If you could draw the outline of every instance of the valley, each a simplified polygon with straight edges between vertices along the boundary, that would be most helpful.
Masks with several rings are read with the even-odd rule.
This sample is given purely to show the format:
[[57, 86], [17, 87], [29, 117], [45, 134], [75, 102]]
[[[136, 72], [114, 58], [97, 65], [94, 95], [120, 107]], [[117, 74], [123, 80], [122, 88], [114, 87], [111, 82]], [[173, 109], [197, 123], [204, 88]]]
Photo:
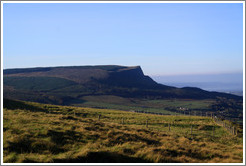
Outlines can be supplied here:
[[[187, 114], [198, 112], [203, 112], [199, 114], [206, 114], [206, 112], [212, 112], [217, 115], [226, 119], [235, 121], [242, 122], [243, 114], [242, 112], [243, 106], [242, 96], [240, 96], [224, 93], [206, 91], [195, 87], [190, 87], [178, 88], [159, 84], [144, 74], [140, 66], [130, 66], [103, 65], [101, 66], [76, 66], [58, 67], [11, 69], [4, 70], [4, 96], [5, 98], [51, 104], [74, 106], [80, 106], [115, 109], [125, 110], [144, 111], [167, 114], [171, 115], [180, 113]], [[180, 109], [181, 106], [186, 109]]]
[[217, 1], [174, 2], [164, 1], [58, 1], [8, 1], [1, 1], [1, 60], [1, 165], [245, 165], [245, 47], [245, 1]]
[[3, 81], [3, 153], [4, 163], [128, 163], [243, 163], [243, 102], [241, 96], [224, 93], [207, 91], [194, 87], [188, 87], [180, 88], [159, 84], [144, 74], [140, 66], [129, 67], [112, 65], [103, 66], [81, 66], [11, 69], [4, 70]]

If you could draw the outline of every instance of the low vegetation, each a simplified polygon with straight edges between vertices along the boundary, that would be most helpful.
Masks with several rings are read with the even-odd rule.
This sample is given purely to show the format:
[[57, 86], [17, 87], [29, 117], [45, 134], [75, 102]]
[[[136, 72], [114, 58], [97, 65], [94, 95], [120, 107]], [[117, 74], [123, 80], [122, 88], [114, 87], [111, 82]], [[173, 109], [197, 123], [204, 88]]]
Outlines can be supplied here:
[[216, 125], [214, 121], [208, 117], [193, 116], [157, 115], [139, 113], [115, 110], [80, 107], [61, 106], [8, 100], [4, 99], [3, 122], [3, 163], [35, 163], [37, 162], [46, 163], [129, 163], [165, 162], [166, 163], [243, 163], [243, 140], [241, 135], [236, 136], [229, 133], [221, 126]]
[[[150, 112], [167, 114], [168, 115], [174, 115], [178, 113], [184, 114], [183, 113], [183, 109], [181, 112], [180, 108], [182, 108], [189, 109], [189, 111], [195, 111], [199, 112], [202, 111], [204, 115], [206, 113], [204, 112], [209, 112], [211, 111], [210, 106], [212, 104], [216, 101], [214, 100], [208, 100], [210, 99], [202, 100], [198, 100], [176, 99], [161, 99], [155, 100], [143, 99], [129, 98], [125, 98], [117, 96], [109, 95], [100, 95], [96, 96], [85, 96], [80, 99], [84, 102], [77, 103], [71, 105], [78, 106], [82, 106], [102, 108], [115, 109], [126, 110], [131, 111], [129, 110], [139, 111]], [[188, 113], [187, 109], [186, 111]]]
[[[148, 76], [144, 74], [140, 66], [131, 66], [133, 67], [110, 65], [105, 65], [103, 66], [75, 66], [59, 67], [37, 68], [8, 69], [4, 70], [3, 82], [4, 86], [3, 91], [4, 97], [19, 100], [30, 101], [49, 104], [64, 105], [71, 106], [78, 103], [83, 103], [83, 97], [94, 96], [95, 98], [98, 96], [113, 96], [127, 99], [160, 100], [178, 99], [209, 100], [215, 100], [219, 97], [224, 98], [227, 100], [234, 99], [234, 108], [236, 107], [240, 108], [241, 114], [242, 110], [241, 105], [243, 98], [239, 96], [224, 93], [214, 92], [210, 92], [197, 88], [193, 87], [177, 88], [160, 84], [157, 83]], [[161, 104], [157, 102], [155, 105]], [[121, 105], [128, 104], [129, 103], [124, 103]]]
[[[65, 79], [61, 78], [49, 77], [4, 77], [4, 84], [6, 84], [9, 86], [11, 86], [16, 89], [31, 91], [48, 91], [57, 89], [73, 85], [77, 84], [76, 83], [72, 81]], [[31, 85], [30, 83], [31, 81]]]

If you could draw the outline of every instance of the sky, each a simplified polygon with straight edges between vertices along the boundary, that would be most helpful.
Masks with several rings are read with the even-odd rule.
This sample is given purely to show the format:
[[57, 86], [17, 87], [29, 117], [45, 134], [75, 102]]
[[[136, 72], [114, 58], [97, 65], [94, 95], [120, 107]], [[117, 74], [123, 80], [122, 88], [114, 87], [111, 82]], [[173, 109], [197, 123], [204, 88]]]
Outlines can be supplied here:
[[146, 75], [155, 76], [185, 75], [243, 73], [243, 4], [239, 3], [173, 3], [143, 4], [139, 3], [135, 4], [85, 4], [81, 3], [77, 4], [56, 4], [48, 3], [37, 4], [5, 3], [3, 6], [3, 69], [14, 68], [58, 66], [103, 65], [111, 65], [140, 66]]

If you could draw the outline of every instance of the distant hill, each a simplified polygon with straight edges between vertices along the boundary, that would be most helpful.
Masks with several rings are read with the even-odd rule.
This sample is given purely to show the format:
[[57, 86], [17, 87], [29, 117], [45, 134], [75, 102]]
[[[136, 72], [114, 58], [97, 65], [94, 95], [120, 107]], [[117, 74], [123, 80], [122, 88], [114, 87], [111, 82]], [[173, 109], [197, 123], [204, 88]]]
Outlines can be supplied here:
[[7, 69], [3, 71], [4, 75], [3, 81], [4, 83], [4, 97], [7, 98], [48, 103], [70, 105], [71, 103], [82, 102], [81, 97], [91, 95], [113, 95], [122, 97], [133, 98], [160, 99], [180, 98], [181, 99], [215, 99], [218, 97], [222, 97], [232, 99], [242, 100], [242, 97], [224, 93], [210, 92], [197, 88], [191, 87], [179, 88], [158, 84], [148, 76], [145, 76], [140, 66], [135, 66], [131, 67], [111, 65], [103, 65], [101, 66], [78, 66], [56, 67], [23, 68], [19, 69]]

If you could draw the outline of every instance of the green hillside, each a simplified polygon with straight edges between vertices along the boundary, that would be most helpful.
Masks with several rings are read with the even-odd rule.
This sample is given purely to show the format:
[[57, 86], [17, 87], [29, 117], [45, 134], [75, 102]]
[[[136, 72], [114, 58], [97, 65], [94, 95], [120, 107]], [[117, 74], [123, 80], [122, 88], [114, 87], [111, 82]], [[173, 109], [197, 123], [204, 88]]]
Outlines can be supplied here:
[[[11, 90], [4, 88], [5, 97], [16, 99], [25, 100], [25, 96], [18, 98], [11, 92], [20, 93], [19, 90], [31, 90], [36, 88], [37, 91], [47, 90], [47, 96], [55, 90], [55, 92], [61, 94], [65, 97], [69, 94], [74, 93], [75, 88], [77, 92], [77, 96], [86, 95], [112, 95], [130, 98], [128, 97], [139, 98], [151, 98], [156, 99], [160, 98], [165, 99], [175, 98], [184, 99], [215, 99], [218, 97], [222, 97], [230, 99], [242, 100], [242, 97], [224, 93], [210, 92], [197, 88], [177, 88], [160, 84], [159, 84], [144, 74], [140, 66], [133, 66], [129, 67], [125, 66], [109, 65], [103, 66], [77, 66], [59, 67], [37, 68], [15, 69], [7, 69], [3, 71], [4, 75], [4, 85], [12, 88]], [[33, 95], [31, 91], [26, 93]], [[54, 90], [54, 88], [57, 82], [57, 86]]]
[[[171, 115], [179, 113], [191, 113], [203, 112], [201, 114], [208, 112], [213, 112], [218, 116], [222, 116], [227, 119], [236, 119], [241, 122], [243, 118], [243, 102], [242, 97], [225, 93], [213, 92], [209, 92], [195, 87], [177, 88], [160, 84], [154, 81], [149, 76], [145, 76], [140, 66], [135, 66], [100, 65], [96, 66], [76, 66], [54, 67], [25, 68], [17, 69], [7, 69], [3, 71], [4, 75], [3, 80], [4, 85], [3, 92], [3, 96], [10, 99], [60, 105], [88, 107], [139, 111], [159, 113], [167, 114]], [[188, 112], [180, 111], [180, 107], [187, 108]]]
[[62, 88], [77, 84], [77, 83], [74, 82], [66, 79], [53, 77], [19, 77], [15, 76], [13, 77], [5, 77], [3, 78], [4, 82], [2, 82], [6, 85], [11, 86], [16, 89], [31, 91], [48, 91]]
[[153, 162], [176, 163], [243, 163], [243, 148], [242, 129], [237, 128], [237, 135], [230, 134], [222, 126], [218, 125], [210, 117], [169, 115], [169, 116], [147, 114], [116, 110], [52, 105], [26, 102], [8, 100], [4, 98], [3, 123], [3, 159], [4, 163], [28, 162], [55, 163], [59, 162], [66, 163], [92, 163], [96, 162], [101, 163], [107, 162], [122, 163], [138, 163]]

